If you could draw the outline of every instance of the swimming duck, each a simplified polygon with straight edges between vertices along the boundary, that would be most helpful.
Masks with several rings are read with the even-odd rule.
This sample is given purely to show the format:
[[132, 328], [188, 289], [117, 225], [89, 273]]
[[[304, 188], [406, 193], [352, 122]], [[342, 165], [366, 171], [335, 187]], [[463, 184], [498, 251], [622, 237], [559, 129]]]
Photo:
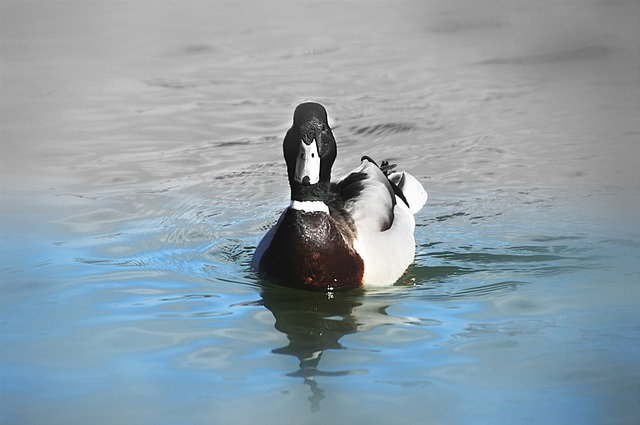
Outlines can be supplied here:
[[331, 170], [337, 154], [337, 145], [328, 121], [326, 109], [318, 103], [309, 102], [298, 105], [294, 112], [293, 122], [284, 139], [283, 148], [292, 199], [274, 227], [269, 230], [258, 245], [252, 260], [252, 266], [266, 277], [286, 286], [315, 290], [329, 291], [370, 286], [391, 285], [399, 279], [413, 260], [415, 253], [414, 227], [415, 223], [413, 215], [421, 209], [427, 200], [427, 193], [419, 182], [407, 172], [393, 172], [393, 165], [384, 162], [379, 165], [367, 156], [362, 157], [360, 165], [339, 181], [331, 183]]

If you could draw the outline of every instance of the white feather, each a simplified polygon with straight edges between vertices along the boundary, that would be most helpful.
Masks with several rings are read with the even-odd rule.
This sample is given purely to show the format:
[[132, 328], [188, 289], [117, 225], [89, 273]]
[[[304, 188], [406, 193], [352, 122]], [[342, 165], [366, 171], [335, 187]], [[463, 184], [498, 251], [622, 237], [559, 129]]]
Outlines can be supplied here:
[[415, 241], [413, 233], [415, 225], [413, 214], [400, 198], [395, 197], [397, 202], [394, 211], [394, 221], [391, 227], [385, 231], [369, 232], [358, 232], [358, 236], [354, 243], [354, 247], [363, 260], [365, 267], [363, 281], [364, 286], [381, 286], [393, 284], [399, 279], [413, 260], [415, 255]]
[[[362, 182], [363, 188], [359, 195], [345, 204], [345, 208], [350, 214], [356, 226], [357, 237], [354, 243], [354, 248], [364, 261], [364, 272], [363, 285], [368, 286], [378, 286], [391, 285], [399, 279], [414, 259], [415, 251], [415, 243], [414, 234], [415, 222], [412, 211], [399, 197], [395, 196], [395, 207], [389, 190], [387, 178], [377, 166], [368, 161], [364, 161], [354, 172], [366, 173], [368, 177]], [[393, 221], [390, 227], [385, 229], [391, 216]], [[410, 176], [417, 185], [422, 186]]]
[[275, 235], [283, 220], [286, 210], [280, 215], [280, 216], [277, 222], [264, 236], [259, 243], [253, 255], [251, 263], [251, 267], [255, 270], [259, 270], [260, 261], [265, 252], [269, 247]]

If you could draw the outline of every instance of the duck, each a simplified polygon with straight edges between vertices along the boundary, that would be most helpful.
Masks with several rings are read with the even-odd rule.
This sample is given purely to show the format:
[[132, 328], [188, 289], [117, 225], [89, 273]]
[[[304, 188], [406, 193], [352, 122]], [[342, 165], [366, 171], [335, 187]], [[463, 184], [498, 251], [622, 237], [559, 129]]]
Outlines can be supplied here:
[[394, 171], [395, 165], [384, 161], [379, 165], [368, 156], [362, 156], [359, 166], [337, 181], [331, 182], [331, 171], [337, 155], [337, 144], [329, 123], [326, 108], [316, 102], [305, 102], [295, 108], [292, 125], [284, 137], [283, 149], [291, 195], [289, 205], [284, 209], [277, 222], [263, 237], [256, 248], [251, 263], [260, 276], [275, 283], [295, 288], [329, 292], [359, 288], [390, 286], [400, 279], [415, 258], [415, 214], [421, 210], [428, 198], [428, 194], [417, 179], [405, 171]]

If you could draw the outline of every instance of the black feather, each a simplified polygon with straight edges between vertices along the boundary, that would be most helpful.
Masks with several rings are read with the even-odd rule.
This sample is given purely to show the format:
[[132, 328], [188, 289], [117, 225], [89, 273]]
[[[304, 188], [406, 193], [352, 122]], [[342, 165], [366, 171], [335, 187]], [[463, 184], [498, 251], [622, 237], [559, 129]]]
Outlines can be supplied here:
[[360, 195], [360, 194], [364, 188], [364, 184], [363, 183], [368, 177], [366, 173], [363, 173], [352, 173], [339, 182], [334, 184], [335, 188], [332, 192], [338, 194], [343, 203]]
[[386, 160], [384, 160], [379, 167], [382, 171], [383, 171], [384, 175], [388, 177], [391, 172], [396, 168], [397, 164], [391, 164]]

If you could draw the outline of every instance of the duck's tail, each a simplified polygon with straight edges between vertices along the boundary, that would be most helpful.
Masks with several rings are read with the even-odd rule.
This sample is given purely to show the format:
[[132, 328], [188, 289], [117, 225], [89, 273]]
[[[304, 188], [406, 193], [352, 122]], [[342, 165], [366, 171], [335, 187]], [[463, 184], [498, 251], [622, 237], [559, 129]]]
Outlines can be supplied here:
[[404, 195], [407, 202], [412, 213], [415, 214], [424, 206], [428, 198], [428, 194], [420, 182], [415, 177], [404, 171], [392, 172], [387, 175], [388, 179], [398, 187]]
[[396, 164], [391, 164], [385, 160], [379, 165], [372, 159], [368, 156], [363, 156], [360, 161], [367, 160], [379, 167], [384, 174], [392, 184], [394, 191], [409, 207], [411, 212], [415, 214], [420, 211], [428, 199], [428, 194], [420, 182], [415, 177], [404, 171], [392, 171], [396, 168]]

